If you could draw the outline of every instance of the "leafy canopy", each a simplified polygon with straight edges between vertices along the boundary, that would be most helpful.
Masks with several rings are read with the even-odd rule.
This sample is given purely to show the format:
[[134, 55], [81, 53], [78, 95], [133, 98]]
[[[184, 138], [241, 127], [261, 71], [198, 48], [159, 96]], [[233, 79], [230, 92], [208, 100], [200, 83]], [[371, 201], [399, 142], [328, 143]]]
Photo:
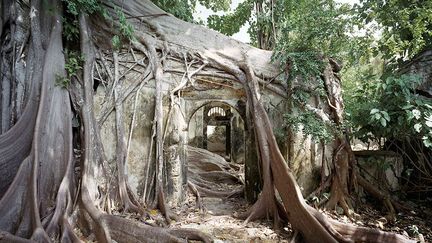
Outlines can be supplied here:
[[171, 13], [176, 17], [185, 21], [190, 22], [194, 22], [193, 14], [198, 2], [205, 7], [214, 11], [228, 11], [230, 7], [231, 0], [152, 0], [152, 2], [165, 11]]
[[385, 59], [401, 61], [405, 59], [410, 59], [425, 49], [432, 48], [432, 1], [428, 0], [360, 0], [361, 4], [355, 6], [358, 18], [366, 24], [371, 24], [370, 26], [375, 28], [382, 33], [378, 41], [374, 52], [383, 54]]

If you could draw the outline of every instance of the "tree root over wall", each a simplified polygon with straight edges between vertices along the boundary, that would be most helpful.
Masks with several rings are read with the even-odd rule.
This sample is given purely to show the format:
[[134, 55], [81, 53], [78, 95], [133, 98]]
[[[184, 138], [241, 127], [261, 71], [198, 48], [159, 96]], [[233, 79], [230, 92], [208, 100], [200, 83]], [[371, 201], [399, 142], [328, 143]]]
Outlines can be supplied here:
[[[249, 111], [253, 120], [263, 175], [264, 187], [259, 199], [249, 212], [249, 220], [266, 215], [272, 216], [277, 224], [280, 217], [285, 217], [307, 242], [411, 242], [400, 235], [339, 223], [326, 217], [306, 204], [291, 172], [281, 154], [276, 143], [268, 116], [261, 101], [258, 83], [278, 73], [278, 65], [270, 62], [271, 53], [242, 44], [210, 30], [181, 21], [163, 12], [148, 0], [136, 1], [123, 1], [117, 0], [101, 1], [113, 21], [108, 21], [97, 14], [88, 15], [81, 13], [79, 18], [80, 30], [80, 43], [74, 43], [85, 57], [84, 66], [73, 77], [67, 90], [56, 84], [58, 77], [65, 77], [65, 60], [62, 39], [62, 2], [54, 0], [31, 0], [29, 6], [27, 1], [2, 1], [0, 10], [8, 14], [1, 14], [1, 40], [2, 50], [10, 44], [9, 36], [24, 48], [15, 48], [13, 60], [4, 56], [6, 52], [1, 52], [2, 71], [12, 75], [2, 75], [2, 94], [17, 92], [13, 86], [3, 85], [9, 83], [16, 84], [18, 77], [24, 78], [25, 94], [23, 109], [16, 109], [2, 99], [1, 117], [17, 117], [12, 124], [2, 122], [2, 133], [0, 137], [0, 198], [0, 241], [26, 242], [30, 239], [39, 242], [81, 242], [76, 230], [81, 230], [83, 237], [93, 237], [100, 242], [143, 242], [147, 241], [168, 242], [182, 242], [187, 239], [211, 242], [210, 237], [194, 230], [160, 228], [147, 225], [143, 222], [113, 215], [114, 209], [123, 214], [130, 212], [144, 219], [148, 208], [157, 207], [170, 219], [164, 198], [163, 174], [164, 170], [163, 151], [164, 123], [162, 105], [162, 85], [165, 73], [185, 73], [190, 83], [193, 78], [187, 69], [169, 71], [164, 65], [167, 58], [183, 61], [185, 56], [203, 64], [193, 75], [218, 77], [242, 83], [247, 96]], [[125, 140], [122, 105], [125, 99], [146, 81], [155, 83], [155, 111], [154, 128], [155, 158], [149, 150], [152, 163], [147, 163], [150, 173], [146, 173], [152, 203], [139, 199], [129, 187], [126, 170], [128, 146]], [[122, 9], [135, 31], [130, 47], [132, 56], [135, 51], [145, 56], [142, 62], [136, 60], [136, 65], [144, 66], [143, 78], [130, 88], [122, 89], [122, 76], [118, 71], [118, 55], [111, 45], [111, 38], [119, 28], [115, 9]], [[116, 133], [116, 157], [114, 163], [109, 163], [105, 157], [100, 127], [111, 111], [115, 111]], [[102, 117], [97, 120], [93, 109], [94, 83], [96, 79], [107, 85], [113, 98], [103, 110]], [[29, 19], [28, 35], [19, 36], [15, 30], [21, 19]], [[79, 131], [72, 133], [72, 119], [75, 114], [80, 120]], [[112, 72], [103, 56], [111, 52], [114, 65]], [[15, 60], [26, 62], [25, 69], [14, 69]], [[280, 87], [270, 84], [266, 87], [273, 92], [280, 92]], [[98, 72], [102, 66], [106, 69], [101, 76]], [[277, 195], [282, 199], [283, 206], [277, 200]], [[96, 64], [98, 57], [103, 66]]]

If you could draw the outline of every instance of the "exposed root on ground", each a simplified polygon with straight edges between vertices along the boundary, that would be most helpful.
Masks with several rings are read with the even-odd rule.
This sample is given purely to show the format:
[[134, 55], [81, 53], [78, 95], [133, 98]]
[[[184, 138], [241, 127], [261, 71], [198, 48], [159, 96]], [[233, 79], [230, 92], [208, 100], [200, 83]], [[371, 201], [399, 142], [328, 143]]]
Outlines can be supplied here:
[[[62, 8], [59, 1], [51, 0], [44, 1], [32, 0], [29, 7], [25, 4], [18, 4], [14, 1], [2, 1], [2, 10], [16, 8], [24, 14], [21, 19], [28, 19], [31, 31], [29, 48], [26, 49], [27, 66], [21, 74], [25, 79], [28, 91], [24, 97], [27, 103], [17, 123], [2, 129], [0, 136], [0, 176], [1, 187], [0, 192], [0, 241], [28, 242], [25, 238], [49, 243], [52, 239], [66, 241], [80, 241], [74, 229], [79, 228], [85, 237], [95, 237], [98, 242], [139, 242], [146, 241], [169, 242], [182, 242], [186, 239], [210, 242], [212, 238], [202, 233], [188, 229], [169, 229], [149, 226], [135, 220], [112, 215], [113, 211], [131, 212], [145, 216], [144, 205], [160, 209], [168, 223], [172, 217], [165, 200], [164, 126], [163, 95], [164, 61], [168, 56], [182, 60], [189, 56], [198, 60], [189, 63], [202, 64], [194, 72], [188, 69], [193, 66], [186, 61], [184, 76], [193, 87], [192, 75], [214, 76], [239, 81], [244, 87], [257, 141], [264, 186], [258, 201], [249, 210], [247, 220], [265, 217], [272, 217], [277, 227], [285, 217], [307, 242], [411, 242], [400, 235], [340, 223], [329, 219], [306, 204], [292, 174], [278, 148], [268, 116], [260, 98], [259, 83], [264, 81], [259, 77], [270, 77], [278, 72], [276, 64], [270, 62], [271, 53], [243, 45], [210, 31], [178, 20], [160, 10], [149, 1], [103, 1], [109, 15], [116, 16], [116, 8], [122, 9], [136, 29], [131, 51], [135, 66], [143, 65], [149, 67], [142, 74], [140, 81], [122, 90], [124, 73], [136, 71], [133, 65], [121, 75], [119, 71], [121, 63], [116, 49], [112, 57], [113, 73], [101, 51], [111, 47], [110, 37], [119, 29], [117, 23], [81, 13], [79, 17], [80, 41], [80, 53], [86, 56], [83, 67], [74, 74], [67, 90], [56, 85], [57, 79], [65, 76], [65, 66], [62, 42]], [[146, 168], [143, 200], [140, 201], [128, 184], [126, 171], [127, 146], [122, 107], [124, 101], [144, 83], [150, 80], [154, 81], [155, 97], [153, 132]], [[190, 187], [199, 198], [206, 196], [226, 197], [239, 194], [243, 189], [242, 180], [230, 172], [232, 166], [222, 159], [195, 162], [192, 155], [189, 170]], [[101, 127], [112, 111], [115, 111], [116, 133], [116, 159], [107, 162], [100, 133]], [[96, 119], [94, 108], [94, 92], [95, 70], [101, 83], [109, 89], [100, 117]], [[343, 171], [333, 183], [340, 183], [337, 189], [347, 196], [345, 178], [352, 175], [347, 168], [355, 165], [346, 163], [346, 154], [338, 153], [343, 158], [335, 162]], [[72, 128], [73, 111], [80, 120], [74, 146]], [[0, 111], [6, 117], [19, 117], [9, 108]], [[215, 186], [222, 182], [233, 186], [228, 190], [220, 190]], [[342, 102], [329, 99], [337, 113]], [[96, 52], [105, 70], [102, 74], [96, 63]], [[18, 16], [9, 15], [6, 24], [14, 24]], [[269, 83], [267, 87], [277, 94], [284, 92]], [[198, 34], [204, 30], [211, 38], [206, 40]], [[135, 51], [143, 55], [142, 62], [136, 58]], [[72, 155], [75, 147], [80, 149], [76, 156]], [[45, 4], [55, 7], [46, 12]], [[236, 44], [239, 48], [222, 49]], [[150, 18], [135, 17], [149, 14]], [[196, 156], [205, 152], [195, 150]], [[6, 84], [12, 80], [1, 78]], [[277, 201], [280, 196], [283, 206]], [[185, 30], [192, 32], [184, 35]], [[339, 141], [337, 147], [344, 143]], [[184, 86], [182, 81], [179, 89]]]
[[222, 157], [207, 150], [193, 147], [187, 145], [188, 153], [188, 186], [197, 199], [197, 204], [199, 209], [203, 209], [201, 197], [217, 197], [222, 198], [243, 196], [244, 185], [242, 180], [231, 167], [229, 163]]

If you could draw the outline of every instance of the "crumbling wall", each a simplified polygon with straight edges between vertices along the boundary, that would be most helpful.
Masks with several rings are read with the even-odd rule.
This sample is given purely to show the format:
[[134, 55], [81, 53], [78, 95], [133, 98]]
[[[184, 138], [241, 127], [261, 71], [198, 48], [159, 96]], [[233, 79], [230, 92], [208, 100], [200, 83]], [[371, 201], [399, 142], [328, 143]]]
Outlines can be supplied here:
[[[163, 81], [163, 105], [165, 130], [164, 141], [164, 159], [166, 166], [164, 173], [164, 180], [168, 202], [173, 206], [183, 201], [187, 188], [187, 153], [185, 148], [187, 144], [199, 147], [203, 142], [203, 124], [197, 121], [202, 120], [204, 115], [199, 109], [209, 103], [219, 103], [227, 105], [238, 112], [238, 116], [234, 116], [231, 121], [233, 131], [232, 135], [233, 161], [245, 163], [245, 172], [246, 194], [250, 201], [254, 201], [261, 186], [260, 174], [253, 128], [247, 113], [247, 107], [243, 87], [238, 83], [228, 78], [224, 80], [217, 80], [210, 77], [196, 79], [193, 85], [188, 85], [176, 93], [171, 93], [173, 89], [179, 85], [184, 77], [176, 73], [164, 72]], [[150, 79], [141, 86], [136, 85], [143, 77], [145, 64], [138, 68], [131, 68], [126, 65], [120, 65], [120, 73], [122, 77], [117, 84], [122, 94], [133, 87], [133, 91], [127, 96], [123, 104], [125, 135], [129, 146], [126, 167], [128, 182], [134, 192], [142, 197], [146, 187], [150, 185], [153, 177], [152, 168], [154, 161], [153, 125], [155, 98], [155, 79]], [[282, 129], [282, 140], [278, 141], [284, 156], [289, 159], [289, 153], [294, 154], [289, 163], [296, 176], [302, 190], [305, 195], [311, 192], [318, 184], [319, 172], [322, 159], [322, 147], [301, 133], [291, 134]], [[107, 161], [112, 162], [110, 170], [115, 170], [116, 146], [116, 137], [115, 114], [113, 110], [106, 116], [106, 109], [113, 103], [112, 88], [101, 84], [96, 89], [94, 107], [96, 116], [100, 123], [104, 150]], [[275, 130], [284, 127], [284, 115], [286, 111], [286, 99], [270, 90], [262, 88], [262, 99]], [[183, 64], [173, 60], [165, 62], [166, 70], [178, 70]], [[131, 58], [125, 54], [120, 56], [120, 60], [132, 62]], [[109, 68], [113, 68], [113, 64], [107, 55], [106, 61]], [[239, 146], [243, 137], [244, 147]], [[131, 127], [134, 131], [130, 135]]]
[[382, 151], [376, 150], [374, 151], [356, 151], [355, 153], [357, 161], [360, 171], [359, 171], [361, 175], [375, 185], [379, 185], [380, 188], [387, 191], [394, 192], [400, 190], [400, 182], [402, 175], [403, 169], [404, 169], [402, 156], [394, 152], [390, 151]]

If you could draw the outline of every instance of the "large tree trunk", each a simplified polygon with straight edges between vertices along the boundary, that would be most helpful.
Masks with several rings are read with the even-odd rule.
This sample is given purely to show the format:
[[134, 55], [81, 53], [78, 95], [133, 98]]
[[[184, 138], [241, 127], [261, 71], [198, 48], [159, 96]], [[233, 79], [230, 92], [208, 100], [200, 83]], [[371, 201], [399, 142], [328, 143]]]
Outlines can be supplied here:
[[[58, 77], [65, 76], [65, 62], [62, 39], [62, 8], [59, 1], [52, 0], [44, 1], [32, 0], [30, 8], [25, 2], [2, 1], [0, 10], [15, 9], [11, 14], [2, 15], [1, 70], [11, 75], [1, 75], [1, 98], [0, 176], [0, 231], [8, 232], [0, 236], [0, 241], [24, 241], [28, 239], [45, 242], [55, 239], [66, 242], [80, 241], [74, 229], [78, 227], [86, 235], [93, 233], [98, 241], [137, 242], [149, 241], [168, 242], [180, 242], [184, 239], [211, 241], [207, 235], [191, 230], [171, 230], [149, 226], [133, 220], [111, 215], [111, 208], [143, 214], [145, 202], [139, 200], [129, 188], [125, 166], [127, 154], [126, 149], [122, 102], [139, 84], [125, 92], [116, 85], [121, 85], [118, 69], [118, 53], [111, 48], [111, 38], [119, 27], [119, 23], [109, 21], [96, 14], [89, 16], [82, 12], [79, 17], [80, 43], [74, 43], [86, 57], [83, 66], [73, 77], [67, 90], [55, 84]], [[130, 48], [144, 56], [150, 69], [141, 82], [147, 82], [150, 78], [155, 84], [155, 144], [156, 152], [154, 177], [149, 179], [154, 198], [153, 206], [162, 210], [168, 218], [164, 200], [163, 165], [163, 133], [162, 89], [163, 59], [167, 56], [181, 61], [185, 55], [206, 65], [206, 69], [199, 70], [192, 75], [210, 75], [205, 71], [212, 70], [211, 75], [240, 82], [244, 87], [254, 124], [263, 174], [264, 187], [259, 199], [250, 212], [250, 218], [271, 213], [277, 222], [279, 215], [286, 216], [295, 229], [309, 242], [408, 242], [409, 240], [395, 234], [346, 225], [330, 220], [306, 204], [292, 174], [278, 148], [269, 119], [260, 98], [258, 83], [277, 75], [278, 65], [270, 62], [271, 52], [260, 50], [238, 42], [208, 29], [181, 21], [163, 12], [148, 0], [138, 1], [123, 1], [111, 0], [102, 2], [111, 18], [116, 20], [115, 8], [122, 9], [135, 30], [135, 37]], [[102, 50], [113, 54], [114, 72], [106, 67], [107, 82], [115, 98], [107, 112], [115, 110], [117, 148], [115, 165], [109, 164], [104, 156], [100, 130], [93, 109], [93, 89], [95, 61], [104, 58]], [[25, 41], [26, 35], [17, 36], [14, 30], [20, 19], [30, 19], [30, 42]], [[80, 139], [73, 147], [72, 112], [77, 114], [80, 120]], [[26, 67], [14, 68], [23, 53], [26, 59]], [[27, 91], [17, 90], [19, 81], [17, 77], [25, 77], [24, 83]], [[273, 92], [284, 94], [277, 84], [267, 86]], [[6, 51], [11, 46], [23, 45], [25, 48], [13, 48], [12, 54]], [[277, 201], [277, 193], [282, 198], [283, 206]], [[78, 154], [73, 154], [74, 148], [81, 150]]]

